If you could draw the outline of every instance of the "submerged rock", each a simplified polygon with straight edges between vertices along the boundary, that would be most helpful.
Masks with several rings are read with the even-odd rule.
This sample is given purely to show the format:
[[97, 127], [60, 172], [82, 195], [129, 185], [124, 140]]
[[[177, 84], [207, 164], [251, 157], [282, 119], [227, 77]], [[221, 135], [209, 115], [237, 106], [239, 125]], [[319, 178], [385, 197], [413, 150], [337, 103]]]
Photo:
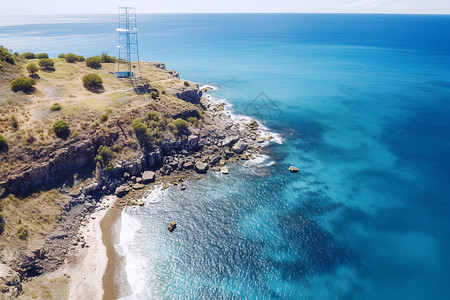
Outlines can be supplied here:
[[291, 173], [298, 173], [299, 171], [299, 169], [297, 167], [291, 166], [290, 165], [289, 170]]
[[176, 223], [177, 222], [174, 221], [170, 222], [170, 223], [168, 227], [168, 230], [171, 232], [175, 229], [176, 225]]
[[222, 174], [229, 174], [229, 172], [228, 167], [222, 167], [221, 170]]

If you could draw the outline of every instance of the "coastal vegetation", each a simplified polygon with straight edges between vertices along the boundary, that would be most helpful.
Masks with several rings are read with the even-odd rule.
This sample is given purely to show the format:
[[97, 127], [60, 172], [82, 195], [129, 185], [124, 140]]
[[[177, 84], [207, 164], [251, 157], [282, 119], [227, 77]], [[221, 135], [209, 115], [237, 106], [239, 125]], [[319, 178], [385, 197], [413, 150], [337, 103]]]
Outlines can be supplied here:
[[37, 53], [35, 58], [39, 59], [48, 58], [49, 58], [49, 55], [46, 53]]
[[105, 52], [101, 54], [100, 57], [102, 63], [114, 63], [116, 62], [116, 58], [112, 56], [107, 55]]
[[26, 59], [35, 59], [36, 57], [36, 55], [34, 53], [30, 52], [25, 52], [21, 54], [22, 57]]
[[89, 57], [85, 59], [86, 64], [89, 68], [96, 69], [102, 68], [101, 67], [101, 61], [100, 57], [96, 56], [92, 56], [94, 57]]
[[41, 68], [45, 70], [53, 70], [54, 68], [54, 64], [53, 60], [52, 60], [48, 58], [41, 58], [38, 63]]
[[0, 61], [5, 61], [5, 62], [13, 65], [15, 64], [15, 60], [13, 56], [5, 47], [1, 46], [0, 47]]
[[19, 77], [11, 81], [10, 86], [11, 84], [11, 89], [15, 92], [22, 91], [26, 93], [30, 93], [34, 90], [33, 86], [36, 85], [36, 81], [34, 79], [30, 78], [23, 77]]
[[70, 53], [66, 54], [60, 54], [59, 53], [58, 58], [62, 58], [66, 60], [66, 62], [70, 63], [81, 62], [85, 61], [85, 58], [83, 56], [74, 54], [75, 53]]
[[53, 125], [52, 128], [57, 137], [62, 138], [66, 138], [69, 136], [70, 132], [70, 127], [67, 121], [61, 119], [61, 120], [56, 121]]
[[95, 73], [92, 73], [84, 75], [82, 79], [83, 85], [86, 89], [91, 90], [89, 91], [96, 90], [102, 88], [103, 81], [101, 77], [97, 74]]
[[111, 148], [105, 145], [101, 145], [98, 150], [95, 159], [97, 166], [103, 170], [112, 170], [114, 167], [112, 163], [115, 156], [115, 155]]
[[29, 63], [26, 67], [27, 70], [31, 76], [35, 76], [39, 70], [39, 67], [34, 63]]
[[62, 107], [61, 106], [59, 103], [54, 103], [50, 108], [51, 111], [57, 111], [61, 110]]

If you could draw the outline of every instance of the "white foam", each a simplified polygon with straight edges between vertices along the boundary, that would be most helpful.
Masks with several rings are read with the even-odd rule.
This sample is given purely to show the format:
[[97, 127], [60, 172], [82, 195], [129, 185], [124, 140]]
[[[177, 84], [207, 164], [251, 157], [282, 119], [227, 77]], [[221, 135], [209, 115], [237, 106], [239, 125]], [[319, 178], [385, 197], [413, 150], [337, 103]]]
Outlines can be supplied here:
[[[121, 219], [120, 242], [118, 246], [120, 247], [126, 259], [126, 264], [125, 268], [127, 280], [130, 286], [133, 293], [143, 289], [145, 286], [145, 282], [142, 281], [145, 276], [143, 270], [139, 267], [143, 265], [139, 260], [137, 256], [133, 255], [132, 246], [132, 242], [141, 226], [140, 222], [130, 214], [125, 211], [127, 209], [123, 210], [121, 215]], [[134, 294], [120, 299], [126, 300], [124, 299], [130, 300], [135, 298]]]
[[249, 167], [254, 166], [258, 166], [267, 167], [272, 165], [276, 163], [275, 161], [271, 160], [269, 155], [261, 154], [256, 154], [253, 159], [249, 160], [244, 163], [244, 166]]
[[203, 85], [198, 88], [201, 90], [202, 90], [206, 88], [210, 89], [214, 91], [218, 90], [219, 88], [215, 86], [211, 85]]
[[142, 199], [145, 202], [150, 204], [153, 203], [157, 203], [163, 200], [163, 198], [167, 192], [164, 188], [163, 190], [162, 183], [161, 185], [156, 187], [152, 190], [146, 192]]

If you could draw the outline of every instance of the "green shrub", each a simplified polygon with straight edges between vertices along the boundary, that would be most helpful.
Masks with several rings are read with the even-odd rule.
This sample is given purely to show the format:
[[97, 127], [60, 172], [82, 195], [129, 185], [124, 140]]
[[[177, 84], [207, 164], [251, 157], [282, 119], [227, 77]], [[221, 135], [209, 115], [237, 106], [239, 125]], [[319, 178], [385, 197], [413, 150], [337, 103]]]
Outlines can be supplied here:
[[100, 115], [100, 122], [104, 122], [108, 120], [108, 116], [105, 112], [105, 114]]
[[49, 69], [53, 69], [54, 65], [54, 64], [53, 60], [52, 60], [48, 58], [44, 58], [40, 59], [38, 63], [40, 67], [47, 70]]
[[64, 59], [65, 58], [65, 54], [62, 53], [58, 55], [58, 58], [60, 58]]
[[19, 225], [21, 226], [17, 227], [17, 234], [20, 239], [24, 239], [23, 240], [27, 238], [28, 234], [28, 229], [23, 225]]
[[190, 85], [188, 81], [184, 81], [184, 86], [190, 86]]
[[11, 89], [15, 92], [22, 91], [28, 93], [33, 91], [33, 87], [36, 83], [36, 81], [31, 78], [21, 77], [19, 78], [17, 78], [11, 81]]
[[7, 55], [4, 60], [8, 63], [13, 65], [15, 64], [15, 60], [11, 55]]
[[195, 117], [190, 117], [188, 120], [188, 122], [194, 125], [195, 126], [197, 126], [199, 122], [197, 118]]
[[114, 63], [116, 62], [116, 58], [112, 56], [108, 56], [106, 53], [102, 53], [100, 57], [102, 63]]
[[100, 57], [96, 56], [92, 57], [87, 57], [85, 61], [87, 66], [93, 69], [97, 69], [101, 68], [101, 61]]
[[156, 99], [158, 95], [157, 92], [154, 91], [150, 93], [150, 97], [153, 99]]
[[60, 120], [54, 123], [52, 128], [54, 132], [56, 135], [57, 136], [61, 138], [67, 138], [70, 134], [70, 127], [68, 123], [64, 120]]
[[85, 61], [85, 60], [84, 56], [78, 55], [76, 55], [75, 59], [77, 62], [81, 62]]
[[111, 148], [105, 145], [101, 145], [98, 150], [95, 159], [96, 162], [99, 167], [104, 170], [111, 170], [114, 168], [112, 163], [115, 155], [112, 151]]
[[2, 135], [0, 133], [0, 152], [4, 152], [8, 150], [8, 146], [6, 138]]
[[64, 60], [65, 58], [66, 62], [71, 63], [75, 63], [77, 60], [77, 55], [76, 55], [72, 53], [67, 53], [69, 54], [64, 55]]
[[189, 133], [188, 126], [189, 126], [188, 122], [180, 118], [177, 118], [177, 119], [168, 124], [168, 128], [176, 135], [177, 135], [181, 136], [186, 135]]
[[82, 80], [83, 84], [84, 87], [89, 90], [101, 88], [103, 83], [102, 79], [99, 75], [94, 73], [90, 73], [83, 76]]
[[45, 58], [49, 58], [49, 55], [46, 53], [38, 53], [37, 55], [36, 53], [36, 58], [39, 59]]
[[35, 63], [29, 63], [26, 67], [26, 68], [29, 73], [29, 74], [33, 76], [34, 75], [38, 72], [39, 68], [38, 67]]
[[10, 54], [9, 50], [2, 46], [0, 46], [0, 61], [5, 61], [10, 64], [15, 64], [15, 60], [11, 53]]
[[0, 70], [2, 70], [4, 68], [2, 64], [0, 62]]
[[36, 58], [36, 55], [34, 53], [30, 52], [27, 52], [23, 53], [20, 55], [26, 59], [32, 59]]
[[57, 111], [61, 110], [62, 107], [61, 106], [59, 103], [55, 103], [50, 107], [51, 111]]

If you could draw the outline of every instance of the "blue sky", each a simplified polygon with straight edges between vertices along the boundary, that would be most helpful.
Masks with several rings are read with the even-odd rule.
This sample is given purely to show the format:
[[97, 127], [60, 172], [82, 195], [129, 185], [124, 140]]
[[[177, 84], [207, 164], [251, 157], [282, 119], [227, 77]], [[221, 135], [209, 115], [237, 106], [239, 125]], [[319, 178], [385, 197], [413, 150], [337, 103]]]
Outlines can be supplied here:
[[55, 0], [16, 0], [8, 1], [4, 0], [3, 8], [0, 15], [31, 15], [54, 14], [76, 14], [99, 13], [116, 13], [118, 6], [134, 6], [139, 13], [202, 13], [213, 12], [217, 13], [238, 12], [296, 12], [301, 13], [308, 12], [329, 13], [333, 12], [340, 13], [348, 12], [356, 13], [433, 13], [450, 14], [450, 0], [343, 0], [339, 1], [333, 0], [158, 0], [131, 0], [127, 1], [121, 0], [73, 0], [69, 1]]

